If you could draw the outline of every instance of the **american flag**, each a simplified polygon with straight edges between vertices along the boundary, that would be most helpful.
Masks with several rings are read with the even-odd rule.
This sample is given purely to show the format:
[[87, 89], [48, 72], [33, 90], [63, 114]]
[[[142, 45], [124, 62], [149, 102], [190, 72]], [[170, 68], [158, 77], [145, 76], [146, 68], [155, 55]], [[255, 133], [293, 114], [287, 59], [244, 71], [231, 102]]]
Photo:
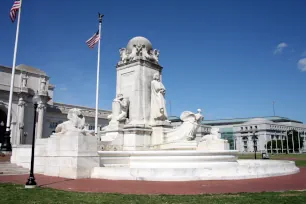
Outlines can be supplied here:
[[14, 22], [16, 18], [19, 8], [20, 10], [21, 4], [20, 0], [15, 0], [13, 5], [10, 11], [10, 18], [12, 22]]
[[99, 31], [97, 31], [91, 38], [86, 41], [86, 43], [88, 46], [88, 47], [92, 49], [92, 47], [93, 49], [95, 45], [98, 41], [99, 43], [100, 38]]

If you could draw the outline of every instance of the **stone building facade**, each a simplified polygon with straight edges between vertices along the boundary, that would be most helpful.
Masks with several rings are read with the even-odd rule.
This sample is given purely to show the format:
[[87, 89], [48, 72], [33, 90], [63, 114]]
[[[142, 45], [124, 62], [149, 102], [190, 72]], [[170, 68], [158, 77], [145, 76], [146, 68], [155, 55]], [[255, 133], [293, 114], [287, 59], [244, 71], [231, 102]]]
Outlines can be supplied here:
[[[293, 120], [285, 117], [274, 116], [270, 117], [250, 118], [219, 119], [221, 120], [206, 120], [202, 121], [201, 126], [197, 132], [197, 140], [209, 133], [212, 126], [218, 128], [222, 139], [227, 139], [232, 150], [237, 150], [241, 153], [249, 153], [254, 152], [254, 140], [258, 152], [287, 153], [287, 140], [295, 144], [299, 142], [300, 146], [288, 147], [288, 153], [306, 153], [306, 124], [304, 124], [300, 121]], [[182, 122], [179, 117], [172, 116], [169, 119], [174, 127], [181, 126]], [[291, 137], [290, 133], [294, 130], [299, 137]], [[271, 141], [275, 141], [270, 146], [266, 145]], [[281, 142], [281, 145], [278, 144], [277, 140]], [[298, 140], [300, 141], [294, 141], [294, 138]]]
[[[262, 152], [266, 151], [276, 153], [287, 153], [287, 150], [278, 146], [276, 140], [280, 140], [281, 142], [285, 142], [288, 136], [292, 130], [297, 132], [299, 140], [304, 142], [305, 145], [302, 145], [299, 149], [295, 151], [289, 148], [288, 149], [289, 152], [297, 153], [306, 151], [306, 124], [304, 124], [300, 121], [294, 120], [284, 117], [274, 116], [269, 117], [247, 118], [242, 118], [214, 120], [208, 121], [210, 120], [203, 121], [203, 124], [211, 126], [218, 127], [221, 134], [221, 138], [229, 140], [231, 148], [237, 150], [242, 153], [254, 152], [254, 138], [255, 140], [255, 145], [258, 152]], [[273, 144], [267, 150], [267, 143], [274, 140]], [[291, 137], [288, 138], [291, 140]]]
[[[34, 106], [32, 100], [35, 93], [39, 95], [40, 99], [38, 103], [36, 127], [36, 138], [42, 138], [49, 137], [59, 123], [67, 120], [67, 114], [69, 109], [74, 108], [79, 108], [83, 110], [83, 113], [86, 118], [86, 129], [94, 129], [95, 109], [91, 108], [67, 104], [57, 103], [53, 101], [53, 94], [56, 87], [50, 83], [50, 78], [44, 71], [25, 65], [20, 65], [16, 67], [14, 85], [14, 89], [11, 116], [11, 141], [13, 148], [16, 146], [26, 144], [31, 144], [33, 132], [34, 118]], [[9, 95], [12, 68], [0, 65], [0, 144], [3, 140], [3, 134], [5, 130], [6, 124]], [[101, 129], [109, 123], [107, 117], [110, 113], [110, 111], [104, 110], [99, 110], [98, 117], [98, 124]]]

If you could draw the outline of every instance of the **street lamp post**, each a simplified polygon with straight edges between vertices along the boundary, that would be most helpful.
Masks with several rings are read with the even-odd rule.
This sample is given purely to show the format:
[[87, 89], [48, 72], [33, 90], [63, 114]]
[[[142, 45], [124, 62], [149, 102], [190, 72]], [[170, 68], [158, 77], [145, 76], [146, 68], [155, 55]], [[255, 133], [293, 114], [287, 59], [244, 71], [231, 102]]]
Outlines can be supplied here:
[[34, 175], [34, 162], [35, 144], [36, 130], [35, 132], [36, 126], [37, 113], [37, 109], [39, 98], [39, 96], [35, 94], [32, 100], [34, 105], [34, 115], [33, 132], [32, 144], [31, 161], [31, 165], [30, 174], [28, 180], [25, 185], [25, 188], [35, 188], [37, 184], [36, 183]]
[[253, 136], [252, 136], [254, 148], [254, 158], [257, 159], [256, 155], [257, 149], [257, 135], [256, 137], [255, 132], [253, 132]]

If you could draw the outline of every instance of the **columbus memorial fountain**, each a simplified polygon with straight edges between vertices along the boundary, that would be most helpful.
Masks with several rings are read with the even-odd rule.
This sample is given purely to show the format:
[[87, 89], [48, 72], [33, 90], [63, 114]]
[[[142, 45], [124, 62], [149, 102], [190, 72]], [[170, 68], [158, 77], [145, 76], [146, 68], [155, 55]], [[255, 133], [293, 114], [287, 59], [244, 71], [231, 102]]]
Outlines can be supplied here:
[[[257, 178], [292, 174], [300, 172], [293, 161], [277, 160], [237, 160], [238, 151], [229, 149], [228, 141], [220, 138], [217, 130], [212, 128], [211, 133], [202, 137], [200, 141], [195, 141], [195, 134], [203, 119], [200, 108], [195, 112], [187, 111], [181, 112], [180, 119], [184, 122], [178, 127], [174, 129], [168, 120], [165, 98], [166, 89], [162, 82], [162, 68], [159, 62], [159, 51], [153, 48], [149, 40], [143, 37], [135, 37], [130, 40], [125, 48], [120, 49], [120, 60], [116, 67], [117, 74], [116, 89], [116, 96], [112, 103], [112, 114], [108, 116], [110, 122], [108, 126], [104, 127], [97, 137], [90, 131], [84, 129], [85, 119], [80, 109], [71, 109], [68, 114], [68, 120], [57, 127], [55, 133], [48, 138], [37, 140], [35, 154], [35, 172], [47, 175], [69, 178], [95, 178], [119, 180], [181, 181], [196, 180], [223, 180]], [[17, 160], [17, 164], [27, 167], [28, 163]]]

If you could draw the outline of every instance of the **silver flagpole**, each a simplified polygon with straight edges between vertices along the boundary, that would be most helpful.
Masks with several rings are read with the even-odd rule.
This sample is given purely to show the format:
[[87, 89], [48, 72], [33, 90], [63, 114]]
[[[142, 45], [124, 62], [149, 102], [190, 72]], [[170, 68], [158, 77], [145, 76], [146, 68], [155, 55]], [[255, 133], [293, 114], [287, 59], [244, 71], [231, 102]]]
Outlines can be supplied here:
[[6, 127], [6, 131], [4, 137], [4, 142], [1, 146], [1, 150], [4, 151], [11, 151], [12, 149], [10, 139], [10, 128], [11, 118], [12, 100], [13, 96], [14, 80], [15, 75], [16, 59], [18, 44], [19, 32], [20, 18], [21, 14], [22, 0], [20, 0], [20, 7], [18, 11], [17, 27], [16, 32], [15, 45], [14, 49], [13, 62], [12, 70], [10, 87], [9, 100], [7, 116]]
[[96, 88], [96, 104], [95, 121], [95, 135], [98, 136], [98, 110], [99, 94], [99, 80], [100, 64], [100, 48], [101, 34], [102, 18], [105, 15], [101, 15], [99, 12], [99, 35], [98, 50], [98, 54], [97, 67], [97, 71]]

